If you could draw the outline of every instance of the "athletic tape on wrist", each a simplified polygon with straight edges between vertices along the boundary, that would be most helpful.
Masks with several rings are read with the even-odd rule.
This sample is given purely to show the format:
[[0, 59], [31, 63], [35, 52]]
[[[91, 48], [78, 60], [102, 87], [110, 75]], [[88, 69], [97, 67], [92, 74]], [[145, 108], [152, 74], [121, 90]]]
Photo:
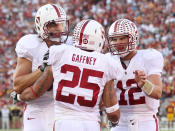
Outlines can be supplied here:
[[154, 85], [148, 80], [147, 79], [142, 89], [147, 95], [150, 95], [152, 92], [154, 88]]
[[17, 99], [18, 101], [22, 101], [20, 97], [20, 94], [17, 94]]
[[104, 108], [106, 109], [106, 113], [112, 113], [119, 109], [119, 104], [118, 103], [110, 107]]
[[119, 121], [113, 122], [111, 121], [112, 124], [116, 124], [115, 125], [119, 123]]

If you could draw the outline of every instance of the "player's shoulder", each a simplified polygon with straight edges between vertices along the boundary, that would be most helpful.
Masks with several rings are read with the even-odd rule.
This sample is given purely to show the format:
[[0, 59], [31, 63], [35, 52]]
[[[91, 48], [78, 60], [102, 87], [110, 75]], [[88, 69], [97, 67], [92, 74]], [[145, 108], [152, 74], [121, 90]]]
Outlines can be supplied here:
[[33, 34], [30, 34], [26, 35], [20, 38], [18, 42], [17, 43], [16, 47], [18, 48], [22, 47], [20, 48], [35, 48], [40, 44], [42, 43], [42, 39], [37, 36], [39, 35]]
[[67, 55], [71, 53], [74, 49], [73, 46], [64, 44], [60, 44], [62, 45], [54, 45], [49, 48], [49, 64], [53, 64], [58, 62], [63, 58], [67, 59]]
[[59, 54], [61, 52], [69, 52], [75, 49], [74, 48], [74, 47], [69, 45], [63, 44], [59, 45], [54, 45], [50, 47], [49, 52], [52, 52], [52, 54], [57, 54], [58, 53]]
[[67, 40], [65, 44], [69, 45], [73, 45], [73, 43], [72, 36], [68, 36]]
[[107, 53], [105, 54], [104, 55], [104, 56], [110, 58], [108, 57], [112, 57], [111, 53]]
[[60, 44], [62, 45], [52, 45], [50, 48], [50, 50], [54, 50], [52, 51], [57, 50], [62, 50], [67, 49], [68, 50], [73, 49], [73, 46], [68, 45], [64, 44]]
[[107, 54], [103, 54], [102, 62], [104, 63], [105, 67], [110, 69], [110, 70], [114, 68], [117, 68], [115, 69], [119, 68], [120, 64], [120, 58], [119, 60], [118, 56], [113, 55], [110, 53], [105, 53]]
[[163, 60], [163, 56], [162, 56], [161, 52], [158, 51], [158, 50], [150, 48], [151, 49], [138, 50], [138, 55], [143, 57], [145, 59], [143, 60], [149, 61], [158, 60], [159, 59]]
[[120, 60], [119, 56], [115, 55], [113, 55], [110, 53], [106, 53], [105, 55], [106, 59], [105, 57], [106, 62], [103, 62], [107, 65], [105, 65], [106, 69], [105, 69], [107, 73], [107, 77], [111, 79], [121, 79], [121, 78], [123, 75], [123, 71], [124, 71], [122, 66]]
[[119, 56], [115, 55], [112, 55], [111, 53], [107, 53], [103, 55], [106, 55], [104, 56], [106, 60], [111, 61], [120, 62], [120, 60]]

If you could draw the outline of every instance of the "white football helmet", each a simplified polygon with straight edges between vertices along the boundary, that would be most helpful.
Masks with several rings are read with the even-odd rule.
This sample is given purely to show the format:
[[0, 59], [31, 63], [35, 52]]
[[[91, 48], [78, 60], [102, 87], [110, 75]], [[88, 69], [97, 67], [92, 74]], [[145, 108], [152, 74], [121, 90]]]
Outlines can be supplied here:
[[[139, 37], [137, 28], [135, 24], [131, 21], [127, 19], [118, 19], [120, 20], [116, 20], [110, 27], [108, 32], [109, 46], [110, 52], [114, 55], [120, 55], [118, 56], [123, 57], [127, 55], [132, 51], [135, 50], [138, 44], [138, 38], [139, 40], [138, 36]], [[119, 47], [124, 45], [124, 43], [118, 44], [120, 43], [116, 44], [111, 44], [111, 40], [112, 41], [114, 37], [119, 36], [124, 36], [124, 35], [129, 37], [129, 39], [128, 43], [125, 43], [125, 45], [127, 45], [126, 49], [124, 50], [118, 50], [121, 48]]]
[[94, 51], [101, 52], [104, 44], [106, 40], [105, 33], [103, 26], [101, 24], [94, 20], [86, 19], [88, 20], [83, 20], [77, 24], [74, 30], [73, 35], [73, 44], [74, 46], [82, 49]]
[[60, 43], [62, 43], [66, 41], [68, 36], [69, 20], [68, 22], [67, 16], [63, 8], [58, 5], [58, 6], [54, 4], [47, 4], [39, 8], [36, 14], [35, 19], [35, 25], [36, 31], [41, 38], [44, 39], [48, 39], [52, 41], [52, 39], [56, 39], [51, 37], [54, 36], [54, 33], [55, 32], [49, 32], [47, 28], [47, 25], [51, 23], [58, 23], [62, 25], [62, 31], [58, 31], [55, 33], [57, 38]]

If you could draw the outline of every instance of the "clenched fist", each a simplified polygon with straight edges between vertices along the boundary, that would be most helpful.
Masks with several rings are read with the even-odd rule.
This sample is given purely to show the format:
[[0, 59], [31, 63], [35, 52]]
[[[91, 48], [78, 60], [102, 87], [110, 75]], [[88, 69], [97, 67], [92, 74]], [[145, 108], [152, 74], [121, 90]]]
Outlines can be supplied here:
[[146, 75], [144, 71], [136, 70], [137, 71], [133, 72], [135, 75], [135, 79], [137, 83], [137, 84], [141, 89], [145, 83], [146, 77]]

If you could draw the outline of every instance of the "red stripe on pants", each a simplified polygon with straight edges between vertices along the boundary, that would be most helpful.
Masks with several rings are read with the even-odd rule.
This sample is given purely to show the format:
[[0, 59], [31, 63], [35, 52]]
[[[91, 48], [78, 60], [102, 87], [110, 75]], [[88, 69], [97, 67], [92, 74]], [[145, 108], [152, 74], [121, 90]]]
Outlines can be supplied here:
[[155, 119], [156, 127], [156, 131], [158, 131], [158, 120], [156, 116], [154, 114], [153, 117]]
[[55, 122], [56, 122], [55, 120], [53, 127], [53, 131], [55, 131]]

